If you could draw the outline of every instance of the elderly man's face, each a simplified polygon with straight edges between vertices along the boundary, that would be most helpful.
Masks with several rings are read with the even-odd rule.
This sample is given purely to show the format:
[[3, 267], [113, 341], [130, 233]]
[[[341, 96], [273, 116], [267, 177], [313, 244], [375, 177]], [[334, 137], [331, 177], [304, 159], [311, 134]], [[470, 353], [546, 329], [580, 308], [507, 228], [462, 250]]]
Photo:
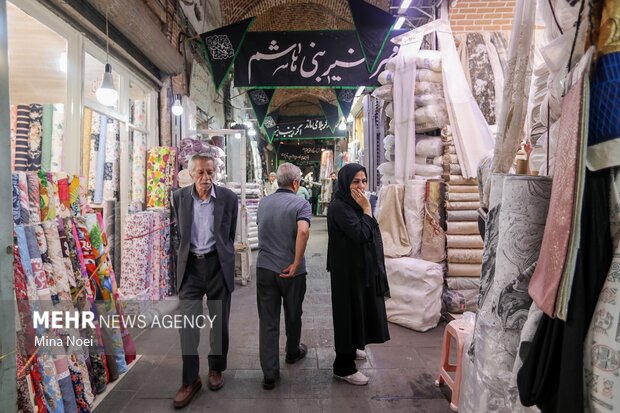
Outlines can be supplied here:
[[190, 175], [192, 176], [197, 192], [201, 195], [210, 194], [211, 188], [212, 190], [213, 180], [215, 176], [215, 166], [213, 160], [207, 159], [199, 159], [194, 162], [194, 168]]
[[274, 182], [276, 178], [276, 176], [272, 175], [269, 176], [269, 181], [272, 182]]

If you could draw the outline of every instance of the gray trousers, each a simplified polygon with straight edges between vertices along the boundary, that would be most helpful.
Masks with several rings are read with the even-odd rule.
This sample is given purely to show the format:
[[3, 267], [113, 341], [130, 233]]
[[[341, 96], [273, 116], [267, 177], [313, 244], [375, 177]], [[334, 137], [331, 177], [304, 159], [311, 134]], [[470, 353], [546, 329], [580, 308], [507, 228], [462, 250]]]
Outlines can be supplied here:
[[306, 290], [306, 275], [299, 275], [289, 279], [281, 278], [277, 272], [262, 268], [257, 268], [257, 303], [259, 318], [259, 347], [261, 367], [266, 378], [273, 379], [279, 376], [279, 347], [280, 325], [280, 313], [282, 304], [284, 308], [285, 326], [287, 339], [286, 348], [286, 353], [292, 357], [298, 356], [302, 324], [301, 318], [302, 314], [302, 305]]
[[[193, 318], [203, 314], [203, 296], [207, 294], [207, 303], [210, 317], [216, 316], [210, 335], [210, 353], [208, 357], [209, 368], [220, 372], [226, 370], [227, 364], [227, 355], [229, 344], [229, 328], [228, 324], [230, 312], [231, 295], [226, 286], [217, 253], [204, 259], [189, 258], [184, 280], [179, 294], [181, 315]], [[199, 376], [199, 356], [198, 351], [201, 329], [196, 327], [180, 328], [183, 369], [183, 385], [191, 385]]]

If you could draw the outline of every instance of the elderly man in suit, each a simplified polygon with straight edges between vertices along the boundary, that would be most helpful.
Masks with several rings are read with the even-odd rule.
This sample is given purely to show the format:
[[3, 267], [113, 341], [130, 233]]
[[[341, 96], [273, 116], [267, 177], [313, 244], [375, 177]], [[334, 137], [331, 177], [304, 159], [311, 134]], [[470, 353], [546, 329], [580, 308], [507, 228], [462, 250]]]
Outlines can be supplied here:
[[[173, 195], [172, 213], [176, 222], [177, 270], [177, 286], [182, 314], [194, 320], [203, 314], [202, 301], [206, 293], [210, 319], [215, 318], [210, 336], [210, 344], [208, 386], [211, 390], [218, 390], [224, 385], [222, 373], [226, 368], [229, 334], [228, 324], [230, 311], [231, 295], [234, 288], [234, 267], [235, 263], [234, 246], [238, 209], [238, 200], [236, 195], [228, 189], [213, 184], [216, 170], [214, 159], [205, 155], [194, 155], [189, 162], [188, 168], [194, 184], [176, 191]], [[183, 384], [175, 396], [174, 404], [177, 408], [186, 406], [202, 385], [199, 375], [199, 361], [198, 348], [200, 337], [200, 328], [185, 326], [180, 330], [183, 365]], [[207, 319], [206, 326], [210, 326]]]

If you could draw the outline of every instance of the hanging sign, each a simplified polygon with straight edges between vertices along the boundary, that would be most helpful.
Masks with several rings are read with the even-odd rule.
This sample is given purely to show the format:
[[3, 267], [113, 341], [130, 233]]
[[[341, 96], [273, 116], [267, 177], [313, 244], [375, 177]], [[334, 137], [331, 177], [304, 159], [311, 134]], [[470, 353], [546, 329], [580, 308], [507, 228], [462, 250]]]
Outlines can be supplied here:
[[252, 107], [256, 115], [259, 127], [262, 127], [263, 123], [268, 111], [269, 106], [276, 90], [272, 89], [251, 89], [248, 93]]
[[322, 147], [297, 145], [279, 145], [278, 159], [286, 162], [290, 162], [295, 164], [303, 162], [320, 162], [323, 149]]
[[336, 96], [337, 98], [337, 102], [339, 106], [343, 116], [346, 119], [348, 116], [352, 107], [355, 96], [355, 91], [351, 89], [346, 89], [335, 89]]
[[334, 105], [322, 100], [319, 100], [321, 107], [332, 132], [334, 132], [340, 122], [340, 117], [339, 113], [338, 106]]
[[[276, 32], [252, 32], [248, 33], [235, 62], [235, 86], [264, 88], [283, 87], [345, 87], [356, 88], [360, 86], [379, 87], [378, 75], [383, 69], [386, 62], [397, 54], [398, 47], [391, 43], [382, 49], [373, 72], [367, 69], [366, 60], [355, 31], [348, 31], [298, 31]], [[390, 32], [389, 39], [405, 32], [403, 29]]]
[[263, 122], [262, 126], [265, 130], [269, 144], [274, 140], [274, 134], [277, 129], [277, 125], [279, 117], [279, 107], [266, 116]]
[[278, 123], [272, 136], [272, 140], [282, 140], [313, 139], [341, 138], [346, 137], [347, 130], [342, 131], [337, 129], [332, 133], [328, 120], [323, 116], [301, 117], [279, 116]]

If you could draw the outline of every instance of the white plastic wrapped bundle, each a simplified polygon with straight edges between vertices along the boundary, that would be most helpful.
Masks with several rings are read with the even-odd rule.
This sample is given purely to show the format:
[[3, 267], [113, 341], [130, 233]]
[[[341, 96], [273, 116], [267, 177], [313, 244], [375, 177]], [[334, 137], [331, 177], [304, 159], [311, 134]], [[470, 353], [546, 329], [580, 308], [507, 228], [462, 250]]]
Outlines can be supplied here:
[[416, 58], [416, 67], [423, 69], [427, 69], [431, 70], [435, 72], [441, 72], [441, 52], [433, 50], [420, 50]]
[[417, 156], [432, 157], [441, 156], [443, 152], [443, 143], [441, 137], [429, 137], [423, 138], [416, 136], [416, 145], [415, 152]]
[[432, 157], [428, 157], [417, 155], [416, 155], [415, 159], [415, 163], [418, 164], [427, 164], [441, 166], [443, 165], [443, 157], [441, 156]]
[[415, 83], [415, 96], [419, 95], [428, 94], [439, 96], [444, 96], [442, 84], [440, 83], [436, 83], [424, 81], [420, 81]]
[[382, 99], [386, 101], [391, 101], [393, 100], [392, 89], [393, 89], [391, 84], [387, 84], [377, 88], [372, 92], [372, 96]]
[[446, 111], [445, 106], [437, 105], [430, 105], [428, 106], [421, 107], [415, 110], [415, 115], [416, 127], [419, 125], [424, 125], [427, 127], [434, 127], [434, 129], [438, 129], [442, 128], [448, 124], [448, 116]]
[[396, 67], [396, 57], [390, 59], [386, 62], [385, 69], [387, 70], [394, 71]]
[[443, 265], [407, 257], [392, 259], [386, 258], [385, 262], [390, 288], [391, 298], [385, 301], [389, 321], [422, 332], [436, 327], [441, 315], [441, 299], [443, 279]]
[[416, 81], [421, 82], [429, 82], [441, 84], [442, 80], [442, 78], [441, 73], [426, 69], [418, 69], [416, 72]]
[[414, 99], [415, 101], [415, 107], [418, 108], [425, 106], [433, 105], [445, 108], [445, 100], [442, 95], [434, 94], [424, 94], [420, 95], [416, 95]]
[[385, 108], [385, 113], [388, 118], [393, 118], [394, 116], [394, 114], [393, 103], [391, 102], [387, 104]]
[[394, 162], [384, 162], [377, 167], [377, 169], [381, 175], [381, 185], [384, 186], [394, 183], [396, 183], [395, 175], [395, 167]]
[[426, 190], [426, 180], [408, 180], [405, 186], [404, 209], [405, 220], [407, 231], [412, 248], [411, 255], [412, 258], [419, 258], [421, 252], [423, 229], [424, 210]]
[[379, 83], [382, 85], [393, 84], [394, 78], [394, 72], [389, 70], [384, 70], [386, 71], [381, 72], [378, 77]]
[[425, 164], [415, 164], [414, 171], [417, 176], [430, 177], [435, 177], [439, 176], [443, 173], [443, 169], [441, 166]]

